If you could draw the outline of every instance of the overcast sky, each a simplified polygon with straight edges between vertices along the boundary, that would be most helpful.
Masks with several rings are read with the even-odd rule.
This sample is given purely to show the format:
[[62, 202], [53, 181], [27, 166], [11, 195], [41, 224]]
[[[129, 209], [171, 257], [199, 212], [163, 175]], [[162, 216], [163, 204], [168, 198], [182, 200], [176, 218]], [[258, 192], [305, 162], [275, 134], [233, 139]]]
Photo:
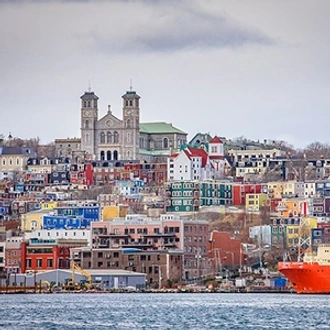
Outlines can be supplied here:
[[328, 119], [330, 104], [330, 37], [330, 0], [238, 0], [183, 0], [110, 1], [92, 0], [48, 1], [0, 0], [0, 68], [2, 85], [0, 90], [1, 110], [0, 133], [23, 138], [40, 137], [44, 144], [57, 138], [80, 137], [80, 97], [90, 86], [99, 97], [99, 116], [104, 116], [110, 103], [115, 116], [122, 117], [121, 97], [129, 88], [131, 79], [133, 87], [141, 97], [140, 108], [141, 122], [166, 121], [187, 132], [191, 139], [198, 131], [231, 138], [243, 136], [249, 139], [282, 139], [300, 148], [313, 141], [330, 142]]

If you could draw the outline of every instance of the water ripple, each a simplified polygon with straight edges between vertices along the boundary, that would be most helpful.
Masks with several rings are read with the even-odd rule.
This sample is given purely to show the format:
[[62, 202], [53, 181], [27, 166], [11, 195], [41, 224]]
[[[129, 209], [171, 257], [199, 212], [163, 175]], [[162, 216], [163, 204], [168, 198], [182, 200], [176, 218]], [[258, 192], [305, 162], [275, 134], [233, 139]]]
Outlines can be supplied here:
[[33, 329], [62, 330], [89, 329], [93, 330], [110, 329], [120, 330], [133, 329], [157, 329], [168, 330], [183, 329], [187, 330], [212, 329], [241, 330], [254, 329], [326, 329], [330, 329], [329, 321], [330, 309], [328, 305], [328, 296], [318, 295], [269, 294], [186, 294], [70, 294], [0, 295], [0, 327], [9, 330]]

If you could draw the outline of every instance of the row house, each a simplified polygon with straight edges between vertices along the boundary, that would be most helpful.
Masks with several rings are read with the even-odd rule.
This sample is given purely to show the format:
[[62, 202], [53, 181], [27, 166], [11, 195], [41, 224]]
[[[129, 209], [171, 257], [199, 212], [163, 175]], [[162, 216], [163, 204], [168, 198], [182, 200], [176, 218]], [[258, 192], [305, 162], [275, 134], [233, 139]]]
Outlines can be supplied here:
[[268, 198], [267, 194], [264, 194], [261, 193], [257, 194], [246, 194], [246, 203], [245, 207], [247, 211], [258, 212], [262, 209], [263, 206], [268, 206]]
[[81, 229], [90, 227], [91, 223], [95, 221], [100, 221], [100, 206], [96, 203], [89, 204], [82, 206], [78, 206], [62, 207], [54, 208], [49, 214], [42, 216], [42, 225], [43, 229], [76, 229], [81, 228]]
[[113, 182], [114, 186], [114, 191], [119, 195], [132, 195], [139, 194], [141, 189], [145, 186], [145, 182], [143, 180], [139, 179], [133, 179], [131, 180], [116, 180]]
[[311, 214], [310, 211], [309, 201], [303, 198], [297, 199], [299, 198], [286, 198], [278, 202], [277, 209], [279, 216], [284, 217], [288, 217], [305, 216]]
[[147, 284], [149, 287], [158, 288], [166, 286], [177, 285], [181, 283], [183, 271], [182, 267], [183, 263], [183, 250], [143, 250], [127, 248], [96, 248], [98, 249], [84, 248], [75, 248], [71, 249], [71, 259], [82, 268], [87, 270], [90, 269], [107, 269], [124, 270], [142, 273], [146, 274]]
[[317, 228], [313, 228], [312, 231], [312, 245], [315, 250], [316, 250], [317, 246], [321, 244], [330, 244], [330, 223], [317, 223]]
[[328, 180], [320, 180], [315, 182], [315, 195], [322, 197], [330, 196], [330, 181]]
[[85, 163], [87, 164], [71, 164], [70, 167], [70, 183], [74, 185], [85, 185], [90, 186], [94, 184], [94, 176], [93, 165], [89, 163]]
[[201, 206], [224, 205], [232, 205], [232, 186], [229, 182], [213, 181], [175, 181], [169, 182], [165, 194], [166, 212], [198, 212]]
[[167, 163], [137, 163], [131, 162], [124, 165], [124, 170], [128, 175], [129, 178], [138, 179], [142, 180], [147, 184], [152, 182], [163, 183], [167, 181]]
[[200, 208], [201, 204], [201, 182], [195, 181], [177, 181], [169, 182], [165, 192], [165, 203], [167, 212], [198, 212]]
[[232, 205], [232, 198], [233, 200], [232, 191], [232, 187], [231, 183], [227, 182], [213, 181], [204, 181], [200, 183], [200, 206], [225, 205]]
[[261, 184], [256, 184], [248, 183], [244, 184], [242, 183], [238, 184], [234, 183], [232, 185], [232, 204], [235, 206], [246, 205], [246, 195], [249, 194], [259, 194], [263, 192], [263, 185]]
[[80, 239], [44, 239], [32, 238], [26, 241], [22, 241], [21, 246], [21, 259], [20, 263], [21, 267], [20, 271], [21, 273], [37, 271], [43, 271], [55, 269], [70, 269], [71, 264], [70, 259], [70, 248], [87, 246], [87, 239], [78, 240]]
[[27, 191], [41, 191], [43, 188], [49, 184], [49, 175], [48, 173], [34, 172], [27, 172], [25, 173], [24, 182], [24, 190]]
[[277, 218], [271, 219], [272, 245], [277, 247], [286, 249], [293, 247], [300, 247], [306, 250], [311, 244], [312, 232], [313, 228], [317, 228], [317, 218], [288, 217], [290, 218]]
[[5, 262], [6, 272], [9, 273], [19, 273], [20, 269], [21, 259], [21, 243], [24, 237], [20, 236], [10, 236], [6, 238], [5, 251]]
[[27, 171], [31, 173], [50, 173], [57, 170], [57, 165], [61, 163], [62, 159], [61, 158], [49, 157], [33, 157], [28, 159], [27, 164]]

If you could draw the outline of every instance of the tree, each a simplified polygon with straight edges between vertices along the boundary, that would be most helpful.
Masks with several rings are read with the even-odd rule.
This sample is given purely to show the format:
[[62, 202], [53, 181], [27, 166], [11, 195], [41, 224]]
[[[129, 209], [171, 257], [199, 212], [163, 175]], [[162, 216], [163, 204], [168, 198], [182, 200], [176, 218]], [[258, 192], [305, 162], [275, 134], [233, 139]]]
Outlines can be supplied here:
[[305, 158], [306, 157], [308, 159], [314, 158], [315, 159], [326, 158], [330, 158], [330, 145], [327, 143], [323, 143], [316, 141], [311, 143], [304, 149]]

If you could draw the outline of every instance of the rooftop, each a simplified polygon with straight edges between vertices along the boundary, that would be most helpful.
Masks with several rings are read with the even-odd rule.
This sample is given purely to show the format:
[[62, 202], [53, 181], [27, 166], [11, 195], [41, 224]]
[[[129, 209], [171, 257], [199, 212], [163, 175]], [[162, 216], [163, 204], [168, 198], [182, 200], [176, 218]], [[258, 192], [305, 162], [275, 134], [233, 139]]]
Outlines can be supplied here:
[[162, 122], [151, 122], [147, 123], [140, 123], [140, 132], [143, 133], [154, 134], [175, 133], [188, 135], [185, 132], [175, 127], [170, 123]]

